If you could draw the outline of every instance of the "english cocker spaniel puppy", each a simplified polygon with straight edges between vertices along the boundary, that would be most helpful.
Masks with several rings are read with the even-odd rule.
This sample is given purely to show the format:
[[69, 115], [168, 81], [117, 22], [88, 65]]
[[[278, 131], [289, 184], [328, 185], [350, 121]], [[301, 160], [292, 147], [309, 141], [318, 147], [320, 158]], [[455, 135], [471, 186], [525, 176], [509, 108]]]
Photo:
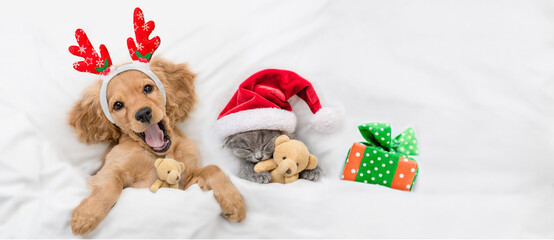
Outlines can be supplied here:
[[215, 165], [199, 167], [197, 152], [194, 143], [177, 128], [176, 123], [186, 120], [191, 112], [196, 101], [194, 86], [195, 75], [189, 71], [185, 64], [175, 64], [159, 59], [153, 59], [150, 63], [150, 69], [159, 79], [165, 88], [166, 102], [164, 106], [163, 95], [150, 77], [139, 71], [125, 71], [112, 78], [107, 87], [106, 96], [113, 123], [108, 120], [102, 110], [99, 95], [102, 82], [99, 81], [86, 89], [82, 97], [71, 110], [69, 123], [76, 131], [80, 140], [89, 144], [103, 142], [110, 143], [100, 169], [90, 180], [91, 194], [80, 203], [72, 213], [71, 226], [73, 233], [77, 235], [85, 235], [94, 230], [117, 201], [123, 189], [128, 187], [141, 188], [149, 188], [157, 178], [154, 162], [158, 158], [172, 158], [185, 164], [186, 168], [179, 183], [180, 188], [184, 190], [196, 183], [205, 191], [213, 190], [215, 198], [220, 205], [223, 216], [232, 221], [240, 221], [245, 218], [246, 212], [242, 197], [223, 171]]

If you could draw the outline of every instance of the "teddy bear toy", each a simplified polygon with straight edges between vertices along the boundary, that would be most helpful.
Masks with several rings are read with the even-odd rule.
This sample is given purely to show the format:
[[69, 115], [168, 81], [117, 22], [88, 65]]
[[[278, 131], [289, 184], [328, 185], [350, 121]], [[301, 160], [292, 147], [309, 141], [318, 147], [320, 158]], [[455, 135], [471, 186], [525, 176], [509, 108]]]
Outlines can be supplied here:
[[179, 185], [178, 181], [179, 181], [181, 177], [181, 173], [183, 173], [185, 169], [185, 165], [182, 163], [170, 158], [160, 158], [155, 161], [154, 165], [157, 171], [158, 179], [154, 182], [150, 188], [151, 192], [155, 193], [158, 189], [162, 187], [166, 187], [178, 189]]
[[254, 166], [254, 171], [258, 173], [262, 172], [271, 171], [270, 173], [272, 178], [270, 182], [285, 183], [291, 183], [297, 180], [301, 171], [314, 169], [317, 165], [317, 159], [314, 155], [310, 154], [305, 144], [297, 140], [291, 140], [287, 135], [281, 135], [275, 139], [275, 149], [273, 155], [273, 159], [269, 159], [258, 163]]

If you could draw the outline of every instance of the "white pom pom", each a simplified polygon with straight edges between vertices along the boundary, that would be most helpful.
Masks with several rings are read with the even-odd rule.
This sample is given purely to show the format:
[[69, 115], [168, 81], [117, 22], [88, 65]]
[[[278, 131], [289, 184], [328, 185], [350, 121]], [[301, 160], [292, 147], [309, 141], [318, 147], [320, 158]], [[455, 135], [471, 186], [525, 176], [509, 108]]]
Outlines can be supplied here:
[[337, 129], [337, 128], [339, 124], [339, 119], [336, 113], [333, 109], [329, 108], [322, 108], [312, 116], [311, 123], [311, 125], [317, 132], [322, 133], [328, 133], [332, 132]]

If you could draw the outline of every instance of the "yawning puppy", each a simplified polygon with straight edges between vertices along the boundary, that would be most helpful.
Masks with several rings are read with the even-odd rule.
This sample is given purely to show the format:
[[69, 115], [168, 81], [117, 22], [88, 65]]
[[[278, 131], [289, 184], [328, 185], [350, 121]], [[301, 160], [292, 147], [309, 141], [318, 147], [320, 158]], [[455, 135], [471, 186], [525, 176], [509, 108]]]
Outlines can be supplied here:
[[214, 165], [199, 167], [196, 149], [193, 143], [176, 127], [176, 123], [185, 120], [189, 115], [196, 100], [194, 88], [194, 74], [190, 72], [184, 64], [175, 64], [154, 58], [150, 63], [150, 69], [161, 81], [165, 89], [166, 101], [154, 81], [144, 73], [135, 70], [125, 71], [113, 77], [107, 86], [106, 96], [113, 123], [108, 120], [103, 112], [100, 102], [99, 94], [102, 82], [100, 81], [86, 89], [83, 95], [70, 112], [70, 125], [74, 127], [81, 141], [89, 143], [107, 142], [111, 144], [107, 151], [100, 170], [90, 179], [91, 195], [84, 199], [73, 212], [71, 222], [73, 234], [84, 235], [94, 230], [107, 214], [110, 209], [117, 201], [123, 189], [127, 187], [148, 188], [157, 178], [154, 162], [158, 157], [171, 158], [183, 163], [186, 167], [179, 185], [182, 190], [198, 183], [203, 190], [213, 190], [216, 199], [220, 205], [224, 217], [234, 221], [244, 220], [246, 212], [242, 197], [221, 169]]

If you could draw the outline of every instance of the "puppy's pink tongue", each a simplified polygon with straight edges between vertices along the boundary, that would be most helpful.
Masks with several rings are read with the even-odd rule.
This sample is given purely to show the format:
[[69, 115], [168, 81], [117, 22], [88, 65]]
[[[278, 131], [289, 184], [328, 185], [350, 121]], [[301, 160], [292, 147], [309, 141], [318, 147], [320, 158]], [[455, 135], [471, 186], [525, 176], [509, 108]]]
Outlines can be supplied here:
[[152, 124], [144, 131], [146, 144], [147, 143], [150, 147], [157, 148], [158, 148], [164, 145], [164, 136], [163, 131], [159, 128], [158, 124]]

